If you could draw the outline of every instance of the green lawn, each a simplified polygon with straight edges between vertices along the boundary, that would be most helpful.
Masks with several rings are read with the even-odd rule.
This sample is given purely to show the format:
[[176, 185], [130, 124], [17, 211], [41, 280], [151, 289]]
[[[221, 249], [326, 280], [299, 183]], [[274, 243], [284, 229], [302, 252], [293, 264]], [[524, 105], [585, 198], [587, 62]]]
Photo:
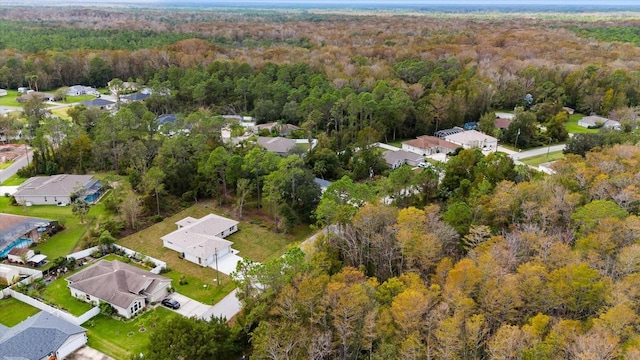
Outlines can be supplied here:
[[15, 99], [20, 95], [17, 90], [7, 90], [8, 94], [5, 96], [0, 97], [0, 106], [7, 106], [22, 107], [22, 104], [21, 104]]
[[0, 317], [0, 324], [8, 327], [12, 327], [31, 316], [39, 312], [40, 310], [22, 302], [13, 298], [4, 299], [0, 299], [0, 313], [2, 314]]
[[19, 177], [17, 174], [10, 177], [1, 184], [4, 186], [16, 186], [20, 185], [28, 179], [29, 178], [25, 178]]
[[582, 127], [578, 125], [579, 120], [583, 118], [585, 116], [582, 114], [573, 113], [575, 114], [571, 115], [569, 120], [566, 124], [565, 127], [568, 133], [596, 133], [600, 130], [598, 129], [590, 129]]
[[61, 103], [68, 104], [80, 102], [87, 100], [90, 100], [95, 98], [95, 96], [93, 95], [81, 95], [79, 96], [67, 96], [66, 100], [65, 101], [61, 101]]
[[386, 143], [386, 144], [400, 148], [402, 148], [402, 142], [409, 140], [411, 139], [396, 139], [395, 141], [391, 141]]
[[68, 115], [67, 110], [70, 108], [68, 107], [64, 107], [60, 108], [57, 108], [50, 111], [55, 115], [59, 116], [59, 117], [64, 119], [71, 120], [71, 117]]
[[130, 358], [131, 354], [137, 354], [146, 350], [149, 339], [149, 335], [160, 321], [178, 315], [167, 309], [160, 307], [156, 308], [146, 312], [139, 317], [126, 321], [117, 320], [101, 315], [95, 317], [83, 325], [88, 331], [88, 346], [92, 347], [118, 360], [125, 360]]
[[65, 278], [73, 274], [73, 272], [59, 278], [47, 285], [41, 293], [41, 297], [48, 303], [63, 309], [71, 314], [75, 316], [79, 316], [90, 310], [93, 306], [90, 304], [75, 298], [71, 294], [66, 282]]
[[562, 151], [557, 151], [555, 152], [550, 152], [547, 156], [547, 154], [540, 155], [520, 160], [522, 162], [531, 166], [538, 166], [541, 164], [554, 161], [565, 157]]
[[[208, 267], [204, 268], [188, 261], [180, 258], [178, 253], [162, 246], [161, 237], [177, 229], [175, 222], [189, 216], [200, 218], [212, 212], [223, 216], [234, 217], [211, 204], [204, 205], [199, 203], [161, 222], [118, 241], [118, 244], [134, 250], [143, 254], [165, 261], [171, 271], [163, 275], [173, 278], [172, 284], [176, 290], [206, 304], [211, 304], [230, 292], [234, 288], [228, 277], [223, 274], [216, 275], [216, 271]], [[239, 255], [260, 262], [281, 256], [288, 246], [303, 241], [313, 231], [307, 226], [296, 229], [295, 235], [274, 233], [258, 220], [252, 222], [240, 221], [238, 232], [226, 238], [234, 243], [233, 248], [240, 251]], [[184, 276], [189, 284], [179, 285], [180, 276]], [[219, 275], [220, 281], [219, 285], [214, 281]]]

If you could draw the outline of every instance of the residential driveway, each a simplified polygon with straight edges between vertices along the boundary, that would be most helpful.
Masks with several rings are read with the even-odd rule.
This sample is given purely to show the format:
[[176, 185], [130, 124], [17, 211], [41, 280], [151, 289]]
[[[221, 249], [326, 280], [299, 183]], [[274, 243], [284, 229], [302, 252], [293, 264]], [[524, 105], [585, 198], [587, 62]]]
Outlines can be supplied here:
[[67, 360], [114, 360], [114, 359], [86, 345], [66, 357]]
[[[236, 256], [237, 250], [232, 249], [232, 253], [226, 255], [218, 259], [217, 266], [218, 271], [224, 274], [229, 275], [236, 270], [237, 263], [243, 260], [243, 258], [237, 255]], [[211, 268], [216, 269], [216, 265], [214, 261], [214, 264], [210, 265]]]
[[241, 302], [236, 298], [237, 289], [235, 289], [224, 298], [209, 309], [201, 318], [208, 320], [213, 316], [219, 317], [223, 317], [229, 320], [239, 313], [242, 307]]
[[175, 310], [169, 309], [187, 317], [191, 317], [202, 318], [204, 314], [208, 312], [212, 306], [199, 302], [184, 295], [177, 293], [173, 293], [167, 297], [178, 301], [181, 305], [179, 309]]

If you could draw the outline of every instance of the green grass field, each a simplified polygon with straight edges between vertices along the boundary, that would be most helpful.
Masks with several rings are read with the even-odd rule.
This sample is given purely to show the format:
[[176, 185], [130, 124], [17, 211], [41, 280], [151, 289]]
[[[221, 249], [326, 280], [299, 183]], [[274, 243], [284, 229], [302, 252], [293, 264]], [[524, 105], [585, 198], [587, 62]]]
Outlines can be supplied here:
[[0, 317], [0, 324], [8, 327], [12, 327], [31, 316], [39, 312], [40, 310], [22, 302], [13, 298], [4, 299], [0, 299], [0, 313], [2, 314]]
[[13, 175], [3, 182], [2, 183], [3, 186], [16, 186], [20, 185], [27, 180], [27, 178], [23, 178], [18, 176], [19, 175]]
[[582, 114], [573, 113], [575, 114], [571, 115], [569, 120], [566, 124], [565, 127], [568, 133], [596, 133], [600, 130], [598, 129], [590, 129], [582, 127], [578, 125], [579, 120], [583, 118], [585, 116]]
[[118, 360], [124, 360], [129, 359], [132, 354], [137, 354], [144, 351], [147, 347], [149, 340], [149, 335], [154, 329], [158, 323], [174, 316], [180, 316], [167, 309], [161, 307], [157, 307], [133, 319], [127, 321], [123, 321], [110, 318], [103, 315], [99, 315], [82, 325], [88, 329], [88, 346], [92, 347]]
[[51, 304], [54, 304], [75, 316], [79, 316], [90, 310], [93, 306], [90, 304], [75, 298], [71, 294], [66, 282], [65, 278], [72, 274], [71, 272], [63, 277], [59, 278], [47, 285], [41, 293], [42, 298], [47, 302]]
[[562, 151], [558, 151], [556, 152], [550, 152], [547, 156], [547, 154], [540, 155], [520, 160], [522, 162], [531, 166], [538, 166], [541, 164], [554, 161], [565, 157]]
[[70, 104], [84, 101], [93, 99], [96, 97], [93, 95], [82, 95], [78, 96], [67, 96], [67, 97], [65, 101], [61, 101], [61, 103], [68, 104]]
[[71, 120], [71, 117], [68, 115], [67, 110], [70, 108], [68, 107], [61, 107], [63, 108], [58, 108], [51, 110], [52, 114], [59, 116], [59, 117], [67, 120]]
[[21, 104], [15, 99], [20, 95], [17, 90], [7, 90], [8, 94], [5, 96], [0, 97], [0, 106], [5, 106], [22, 107], [22, 104]]

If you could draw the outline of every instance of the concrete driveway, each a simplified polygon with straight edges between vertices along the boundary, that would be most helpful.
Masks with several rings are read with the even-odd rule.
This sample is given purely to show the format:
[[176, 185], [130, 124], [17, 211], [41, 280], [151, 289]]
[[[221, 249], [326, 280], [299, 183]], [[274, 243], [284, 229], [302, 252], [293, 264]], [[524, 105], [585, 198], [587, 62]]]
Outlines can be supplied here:
[[174, 299], [180, 303], [180, 308], [176, 310], [170, 309], [186, 317], [191, 317], [202, 318], [204, 314], [208, 312], [212, 306], [199, 302], [184, 295], [177, 293], [172, 293], [168, 298]]
[[239, 313], [242, 307], [241, 302], [237, 299], [236, 295], [237, 289], [234, 289], [232, 292], [209, 309], [207, 313], [203, 314], [203, 319], [208, 320], [213, 316], [219, 317], [223, 317], [229, 320]]
[[67, 360], [114, 360], [114, 359], [86, 345], [66, 357]]

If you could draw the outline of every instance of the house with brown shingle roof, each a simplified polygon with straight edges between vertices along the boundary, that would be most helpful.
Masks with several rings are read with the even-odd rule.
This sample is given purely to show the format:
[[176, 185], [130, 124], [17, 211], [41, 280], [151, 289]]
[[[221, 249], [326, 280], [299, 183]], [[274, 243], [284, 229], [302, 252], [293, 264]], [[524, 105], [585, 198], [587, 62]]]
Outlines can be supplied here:
[[85, 269], [68, 277], [66, 280], [72, 296], [86, 302], [97, 305], [101, 302], [107, 302], [123, 317], [130, 318], [145, 308], [148, 303], [161, 301], [168, 293], [168, 289], [171, 288], [171, 279], [136, 267], [116, 260], [112, 261], [101, 260]]
[[402, 150], [414, 153], [423, 156], [439, 153], [445, 153], [445, 154], [453, 152], [453, 151], [460, 146], [446, 140], [433, 136], [423, 135], [415, 139], [406, 141], [402, 143]]

